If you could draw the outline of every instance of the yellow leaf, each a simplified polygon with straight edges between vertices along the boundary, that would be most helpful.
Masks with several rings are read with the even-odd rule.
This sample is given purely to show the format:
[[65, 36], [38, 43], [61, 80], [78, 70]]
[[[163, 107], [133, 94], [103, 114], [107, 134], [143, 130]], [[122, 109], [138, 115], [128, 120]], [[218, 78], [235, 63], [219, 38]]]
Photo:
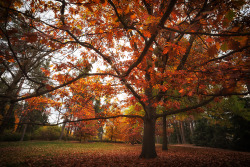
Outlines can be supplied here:
[[10, 107], [10, 105], [8, 103], [5, 107], [5, 111], [7, 111]]

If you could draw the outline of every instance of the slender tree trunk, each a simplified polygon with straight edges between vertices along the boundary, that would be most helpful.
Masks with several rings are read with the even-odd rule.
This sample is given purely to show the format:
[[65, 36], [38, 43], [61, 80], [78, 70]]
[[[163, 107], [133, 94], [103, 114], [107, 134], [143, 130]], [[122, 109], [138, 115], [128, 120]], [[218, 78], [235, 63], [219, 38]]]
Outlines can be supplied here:
[[170, 137], [171, 139], [171, 133], [167, 139], [169, 140], [167, 140], [169, 144], [171, 142]]
[[101, 132], [100, 137], [100, 141], [104, 140], [103, 139], [103, 132]]
[[180, 144], [181, 144], [180, 140], [179, 131], [178, 122], [177, 122], [173, 124], [174, 126], [175, 131], [176, 133], [177, 143]]
[[58, 116], [57, 121], [57, 125], [59, 123], [60, 117], [60, 110]]
[[186, 142], [184, 130], [184, 125], [183, 121], [180, 121], [180, 130], [182, 142], [182, 144], [185, 144]]
[[68, 127], [66, 133], [66, 140], [68, 140], [68, 136], [70, 133], [70, 127]]
[[167, 143], [168, 145], [167, 136], [167, 129], [166, 120], [166, 116], [164, 116], [162, 122], [163, 120], [163, 137], [162, 150], [166, 150], [164, 151], [168, 150], [168, 148]]
[[194, 130], [193, 121], [191, 119], [190, 124], [190, 130], [191, 136], [193, 136]]
[[177, 124], [178, 124], [177, 128], [178, 126], [178, 131], [180, 142], [180, 144], [183, 144], [183, 138], [181, 130], [181, 125], [179, 120]]
[[24, 123], [24, 127], [20, 141], [23, 141], [24, 139], [24, 137], [26, 133], [27, 127], [29, 125], [25, 124]]
[[80, 143], [82, 143], [82, 134], [80, 134]]
[[[67, 134], [66, 132], [67, 140], [68, 140], [69, 133], [71, 136], [73, 128], [72, 125], [68, 125], [70, 126], [67, 128]], [[69, 120], [72, 121], [73, 119], [73, 115], [71, 113]]]
[[180, 136], [178, 132], [176, 132], [177, 139], [177, 143], [180, 144], [181, 144]]
[[159, 144], [160, 142], [160, 136], [158, 135], [156, 135], [156, 143]]
[[60, 140], [62, 140], [62, 136], [63, 137], [66, 124], [67, 123], [65, 119], [65, 123], [64, 121], [61, 132], [59, 139]]
[[140, 157], [141, 158], [145, 158], [150, 159], [148, 158], [153, 158], [157, 157], [157, 155], [155, 147], [155, 126], [156, 120], [154, 118], [150, 119], [146, 119], [145, 117], [144, 122], [144, 132], [143, 136], [142, 151]]
[[22, 129], [22, 124], [20, 123], [22, 123], [24, 118], [25, 118], [22, 114], [21, 117], [20, 117], [18, 125], [15, 132], [20, 133]]
[[113, 126], [111, 129], [111, 141], [112, 143], [113, 135]]

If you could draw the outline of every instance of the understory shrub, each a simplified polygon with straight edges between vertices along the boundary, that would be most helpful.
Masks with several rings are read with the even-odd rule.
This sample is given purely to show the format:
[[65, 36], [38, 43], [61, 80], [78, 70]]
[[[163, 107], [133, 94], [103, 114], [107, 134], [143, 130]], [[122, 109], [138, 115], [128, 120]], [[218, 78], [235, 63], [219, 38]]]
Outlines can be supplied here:
[[58, 140], [61, 132], [61, 128], [57, 126], [44, 126], [42, 127], [41, 127], [34, 132], [34, 139], [39, 140]]
[[[6, 130], [3, 132], [4, 133], [0, 135], [0, 141], [20, 141], [22, 134], [20, 133], [14, 132], [11, 130]], [[24, 138], [24, 140], [29, 140], [29, 136], [27, 135], [25, 135]]]

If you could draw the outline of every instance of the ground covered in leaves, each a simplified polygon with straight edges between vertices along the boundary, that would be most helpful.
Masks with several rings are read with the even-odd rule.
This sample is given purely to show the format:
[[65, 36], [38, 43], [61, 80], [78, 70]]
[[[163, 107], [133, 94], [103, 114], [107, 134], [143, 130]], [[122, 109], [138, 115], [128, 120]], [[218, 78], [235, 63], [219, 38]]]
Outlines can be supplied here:
[[71, 166], [84, 166], [88, 167], [95, 166], [118, 166], [120, 167], [125, 166], [130, 167], [136, 166], [153, 166], [183, 167], [207, 166], [220, 167], [228, 166], [232, 167], [243, 166], [248, 166], [250, 163], [250, 153], [244, 152], [240, 152], [218, 149], [193, 147], [173, 146], [169, 146], [169, 151], [165, 152], [161, 151], [161, 146], [157, 144], [157, 149], [158, 157], [154, 159], [142, 159], [138, 158], [141, 150], [141, 145], [137, 145], [106, 143], [81, 143], [59, 142], [52, 142], [35, 141], [31, 142], [5, 142], [0, 143], [0, 166], [14, 167], [19, 166], [35, 166], [33, 167], [48, 166], [64, 167]]

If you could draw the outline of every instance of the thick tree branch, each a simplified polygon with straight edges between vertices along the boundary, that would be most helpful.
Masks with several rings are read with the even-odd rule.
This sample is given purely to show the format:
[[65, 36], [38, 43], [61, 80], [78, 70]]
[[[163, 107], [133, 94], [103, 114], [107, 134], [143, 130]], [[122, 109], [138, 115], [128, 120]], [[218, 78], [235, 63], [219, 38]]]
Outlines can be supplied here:
[[127, 89], [131, 90], [130, 91], [133, 95], [140, 103], [144, 108], [146, 106], [144, 102], [141, 100], [141, 96], [137, 93], [131, 85], [127, 83], [127, 82], [123, 77], [121, 80], [123, 83], [127, 88]]
[[14, 97], [10, 96], [0, 95], [0, 97], [10, 99], [11, 102], [15, 102], [27, 99], [34, 97], [38, 97], [39, 96], [53, 91], [66, 86], [73, 83], [74, 82], [86, 76], [93, 76], [97, 75], [102, 76], [109, 76], [107, 75], [117, 77], [119, 78], [119, 76], [113, 74], [107, 73], [84, 73], [82, 74], [81, 74], [75, 78], [58, 86], [54, 87], [51, 87], [51, 89], [46, 90], [39, 92], [37, 92], [33, 94], [19, 98]]
[[[145, 56], [149, 49], [151, 45], [155, 40], [156, 36], [157, 38], [158, 32], [159, 31], [155, 31], [152, 35], [148, 42], [146, 42], [145, 46], [142, 52], [138, 58], [129, 68], [124, 74], [123, 77], [124, 75], [124, 77], [129, 75], [132, 70], [139, 65]], [[166, 19], [167, 20], [173, 9], [175, 4], [176, 4], [177, 0], [171, 0], [171, 1], [166, 11], [162, 17], [159, 23], [158, 24], [157, 28], [163, 27], [165, 23]]]
[[153, 7], [151, 6], [152, 4], [146, 2], [146, 0], [144, 0], [142, 1], [146, 8], [149, 15], [152, 15], [153, 13]]
[[170, 115], [176, 114], [188, 111], [194, 109], [201, 107], [208, 104], [209, 103], [214, 100], [215, 97], [212, 97], [200, 103], [193, 106], [188, 107], [176, 110], [170, 111], [166, 111], [162, 114], [157, 114], [156, 116], [157, 118]]
[[185, 56], [184, 54], [180, 62], [180, 63], [177, 68], [177, 71], [185, 69], [184, 68], [184, 66], [190, 53], [192, 46], [196, 36], [194, 35], [192, 35], [189, 41], [189, 45], [186, 51]]
[[10, 87], [10, 86], [1, 76], [1, 80], [3, 84], [5, 84], [9, 89]]

